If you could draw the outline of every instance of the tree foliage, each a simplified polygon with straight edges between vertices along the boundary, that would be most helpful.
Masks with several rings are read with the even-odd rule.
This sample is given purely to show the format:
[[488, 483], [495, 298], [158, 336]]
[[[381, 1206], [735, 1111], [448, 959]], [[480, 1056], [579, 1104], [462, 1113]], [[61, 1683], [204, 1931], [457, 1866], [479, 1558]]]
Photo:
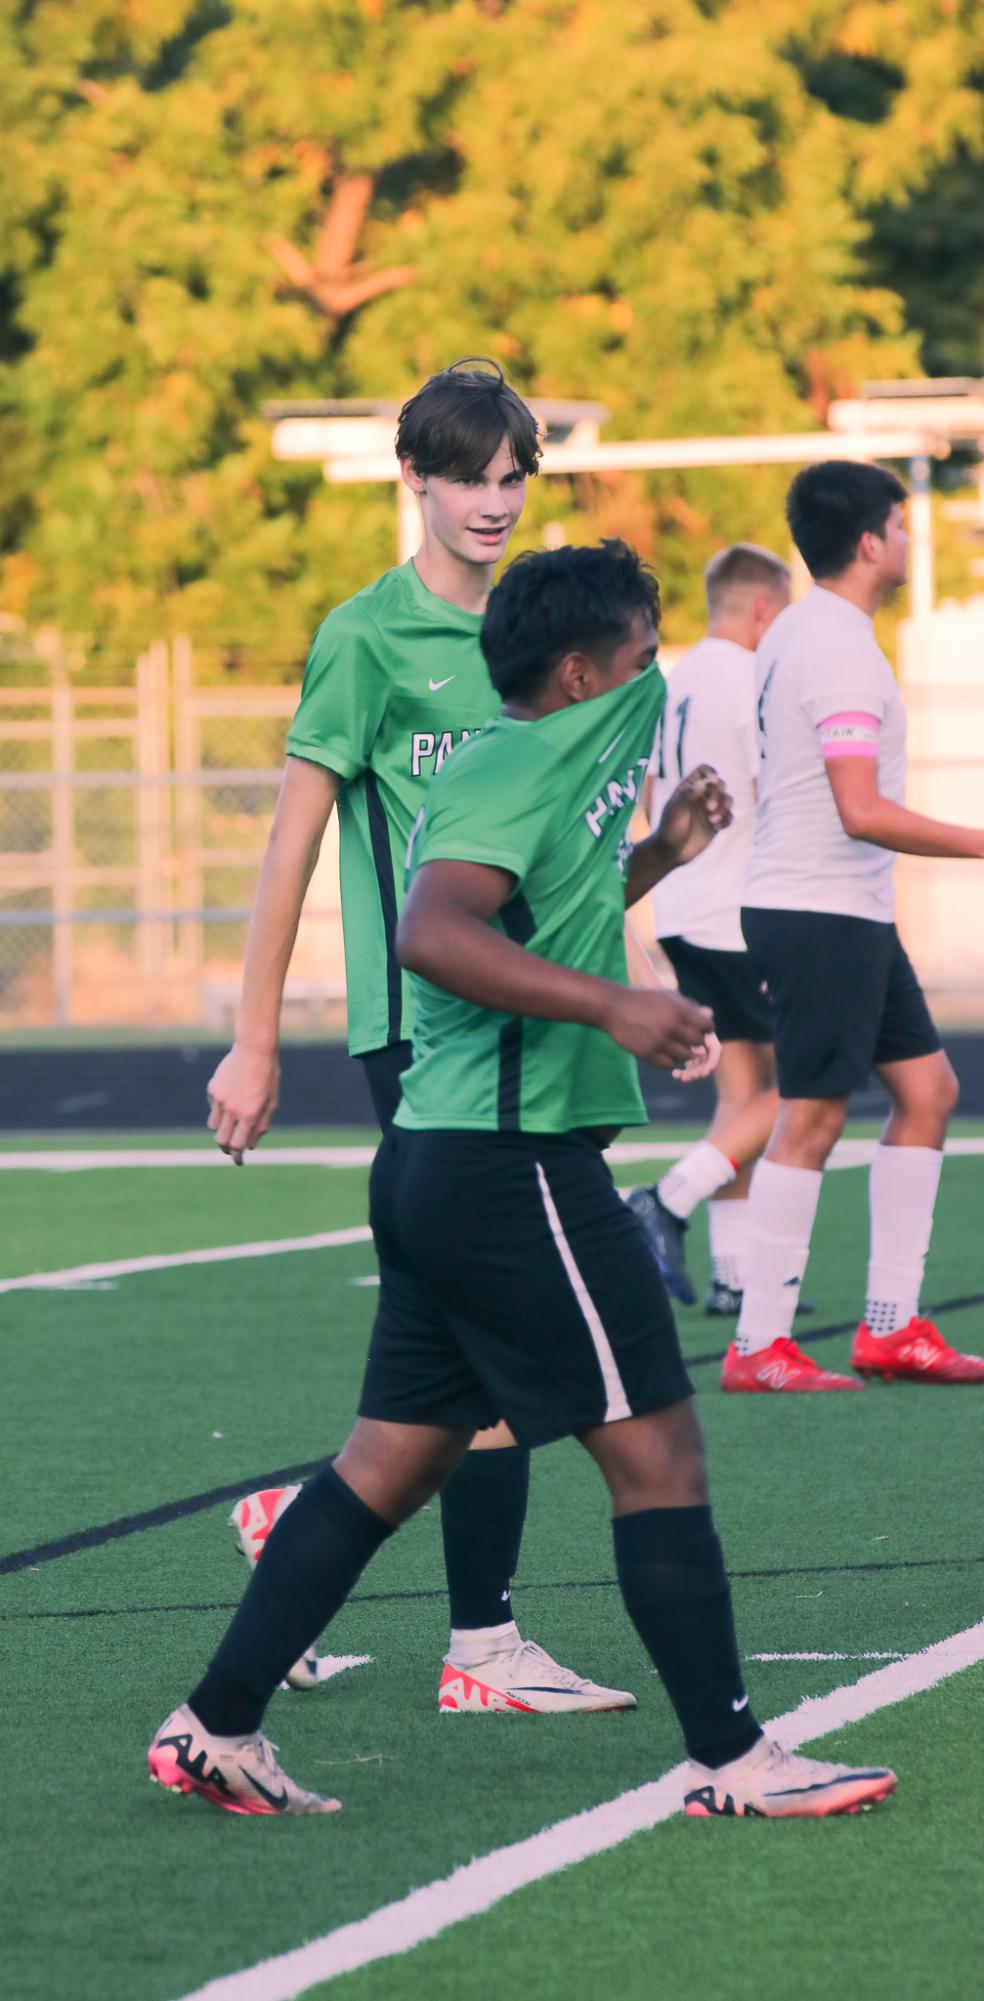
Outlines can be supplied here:
[[[131, 641], [177, 628], [232, 643], [302, 631], [392, 557], [393, 505], [387, 488], [325, 488], [318, 469], [274, 463], [261, 404], [272, 396], [401, 395], [456, 354], [491, 351], [527, 393], [594, 397], [610, 407], [609, 436], [804, 428], [865, 377], [920, 372], [923, 360], [974, 366], [980, 298], [980, 205], [971, 196], [984, 145], [978, 0], [690, 0], [181, 0], [0, 0], [0, 438], [5, 460], [0, 608], [11, 618]], [[523, 532], [534, 543], [552, 518], [582, 533], [620, 529], [658, 558], [671, 606], [693, 609], [700, 562], [723, 537], [779, 537], [784, 474], [542, 483]]]

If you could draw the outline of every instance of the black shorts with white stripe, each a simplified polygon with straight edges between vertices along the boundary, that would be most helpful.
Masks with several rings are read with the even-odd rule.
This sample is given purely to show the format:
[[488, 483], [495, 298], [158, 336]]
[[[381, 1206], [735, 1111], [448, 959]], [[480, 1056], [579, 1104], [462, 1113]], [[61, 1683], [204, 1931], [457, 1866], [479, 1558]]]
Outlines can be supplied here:
[[678, 1402], [691, 1394], [666, 1291], [640, 1225], [619, 1196], [599, 1145], [587, 1133], [541, 1134], [409, 1130], [396, 1126], [386, 1135], [375, 1158], [370, 1187], [370, 1216], [381, 1268], [379, 1304], [359, 1407], [361, 1416], [392, 1422], [480, 1428], [504, 1418], [521, 1445], [534, 1446]]

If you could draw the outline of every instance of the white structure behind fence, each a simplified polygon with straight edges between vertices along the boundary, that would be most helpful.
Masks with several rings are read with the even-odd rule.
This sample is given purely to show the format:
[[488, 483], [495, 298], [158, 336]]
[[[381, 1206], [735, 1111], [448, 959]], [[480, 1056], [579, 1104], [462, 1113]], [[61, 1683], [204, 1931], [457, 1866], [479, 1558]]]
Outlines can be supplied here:
[[[249, 911], [282, 771], [285, 739], [298, 691], [283, 683], [239, 686], [198, 684], [189, 640], [153, 643], [140, 657], [128, 686], [79, 686], [56, 658], [45, 687], [0, 687], [0, 1029], [88, 1026], [164, 1027], [174, 1023], [226, 1033], [238, 991]], [[944, 608], [900, 629], [900, 675], [910, 717], [911, 805], [943, 818], [984, 825], [984, 598]], [[900, 860], [900, 924], [915, 965], [944, 1013], [971, 1022], [984, 1016], [984, 874], [980, 864]], [[344, 969], [338, 887], [336, 822], [333, 817], [308, 898], [286, 991], [287, 1020], [338, 1031], [344, 1019]]]

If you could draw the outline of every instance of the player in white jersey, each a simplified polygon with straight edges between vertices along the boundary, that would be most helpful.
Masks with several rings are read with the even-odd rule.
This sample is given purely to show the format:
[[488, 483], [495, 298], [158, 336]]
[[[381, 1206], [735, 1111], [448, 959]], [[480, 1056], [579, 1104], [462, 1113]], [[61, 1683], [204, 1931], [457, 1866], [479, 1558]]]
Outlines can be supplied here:
[[739, 918], [754, 827], [758, 769], [754, 656], [759, 641], [789, 601], [790, 569], [778, 556], [753, 544], [738, 543], [715, 553], [704, 570], [709, 632], [673, 667], [652, 761], [649, 806], [654, 825], [683, 766], [704, 761], [723, 775], [733, 801], [733, 823], [689, 869], [687, 882], [668, 879], [653, 892], [655, 931], [684, 995], [712, 1008], [722, 1049], [715, 1076], [716, 1112], [707, 1134], [652, 1187], [634, 1190], [628, 1200], [645, 1227], [669, 1290], [687, 1305], [697, 1298], [686, 1266], [684, 1238], [689, 1218], [700, 1202], [707, 1199], [713, 1277], [704, 1308], [711, 1315], [736, 1317], [741, 1303], [750, 1168], [766, 1146], [777, 1108], [771, 1014], [761, 975], [747, 949]]
[[[816, 582], [806, 597], [780, 614], [758, 649], [756, 665], [761, 764], [755, 835], [742, 915], [745, 940], [766, 976], [774, 1012], [780, 1106], [774, 1130], [751, 1183], [746, 1279], [736, 1338], [724, 1362], [721, 1387], [739, 1392], [859, 1389], [861, 1376], [902, 1377], [931, 1382], [984, 1382], [984, 1359], [958, 1354], [917, 1310], [948, 1123], [958, 1087], [894, 924], [893, 854], [984, 859], [984, 829], [953, 826], [905, 808], [906, 722], [898, 687], [872, 630], [872, 616], [906, 577], [905, 489], [889, 471], [848, 462], [827, 462], [801, 471], [790, 489], [786, 510], [794, 540]], [[853, 1344], [851, 1377], [823, 1371], [791, 1341], [790, 1333], [826, 1161], [844, 1126], [850, 1092], [864, 1084], [873, 1068], [889, 1092], [892, 1106], [870, 1174], [871, 1235], [865, 1312]]]

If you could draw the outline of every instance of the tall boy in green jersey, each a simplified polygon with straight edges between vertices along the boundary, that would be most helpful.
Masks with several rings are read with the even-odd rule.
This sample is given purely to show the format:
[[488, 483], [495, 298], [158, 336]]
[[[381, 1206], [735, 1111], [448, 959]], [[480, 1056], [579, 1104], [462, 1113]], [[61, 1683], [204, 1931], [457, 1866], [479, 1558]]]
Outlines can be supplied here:
[[[234, 1046], [209, 1085], [216, 1141], [240, 1160], [268, 1126], [277, 1093], [277, 1042], [283, 986], [303, 899], [329, 814], [337, 802], [350, 1051], [362, 1060], [381, 1127], [391, 1122], [411, 1053], [408, 985], [395, 953], [408, 839], [430, 782], [452, 748], [480, 729], [498, 709], [478, 642], [492, 572], [521, 513], [527, 477], [537, 472], [539, 450], [535, 418], [493, 363], [458, 363], [429, 380], [401, 412], [395, 443], [403, 478], [420, 500], [424, 540], [416, 555], [331, 612], [315, 635], [288, 744], [285, 780], [257, 893]], [[449, 1661], [472, 1672], [491, 1694], [527, 1688], [532, 1657], [513, 1620], [510, 1591], [526, 1513], [530, 1456], [502, 1425], [482, 1433], [440, 1499], [451, 1618]], [[245, 1554], [255, 1561], [277, 1516], [299, 1491], [286, 1486], [243, 1497], [230, 1517]], [[572, 1708], [633, 1707], [631, 1693], [603, 1688], [550, 1660], [538, 1649], [529, 1706], [541, 1707], [544, 1676], [560, 1677]], [[294, 1664], [289, 1679], [300, 1689], [315, 1685], [318, 1663], [312, 1659]]]
[[[622, 941], [624, 906], [702, 850], [731, 812], [716, 774], [701, 766], [671, 797], [655, 834], [634, 849], [627, 831], [664, 690], [654, 661], [658, 596], [655, 580], [621, 542], [519, 558], [491, 596], [482, 639], [493, 684], [507, 701], [503, 718], [451, 758], [430, 792], [413, 845], [412, 880], [398, 936], [401, 959], [414, 975], [414, 1059], [399, 1112], [374, 1161], [370, 1208], [380, 1259], [380, 1299], [356, 1426], [338, 1458], [314, 1477], [272, 1532], [263, 1561], [203, 1681], [160, 1729], [148, 1754], [153, 1777], [237, 1811], [269, 1811], [323, 1813], [338, 1803], [298, 1789], [280, 1769], [259, 1729], [264, 1706], [286, 1666], [335, 1611], [380, 1543], [442, 1483], [477, 1427], [504, 1415], [524, 1444], [574, 1435], [596, 1462], [611, 1492], [616, 1572], [625, 1604], [675, 1710], [691, 1762], [681, 1801], [691, 1815], [820, 1816], [879, 1799], [896, 1784], [887, 1768], [856, 1770], [791, 1756], [763, 1737], [744, 1691], [723, 1558], [708, 1506], [701, 1438], [664, 1286], [641, 1225], [617, 1194], [600, 1150], [621, 1123], [644, 1120], [633, 1056], [686, 1067], [704, 1063], [711, 1013], [674, 994], [629, 989]], [[471, 1678], [449, 1664], [444, 1689], [457, 1708], [470, 1706]]]

